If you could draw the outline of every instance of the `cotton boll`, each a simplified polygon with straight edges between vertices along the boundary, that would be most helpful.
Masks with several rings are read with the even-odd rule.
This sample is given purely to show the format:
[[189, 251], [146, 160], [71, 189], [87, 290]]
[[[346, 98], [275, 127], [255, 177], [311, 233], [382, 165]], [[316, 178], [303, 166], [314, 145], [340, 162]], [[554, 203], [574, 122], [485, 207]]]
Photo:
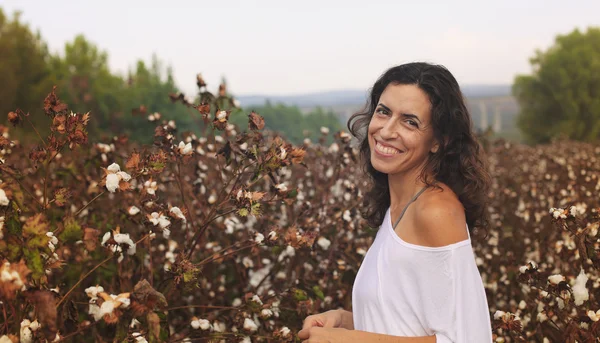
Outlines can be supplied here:
[[573, 287], [572, 288], [575, 301], [575, 304], [579, 306], [583, 304], [583, 302], [589, 300], [589, 293], [585, 285], [587, 284], [588, 278], [584, 271], [582, 269], [576, 279]]

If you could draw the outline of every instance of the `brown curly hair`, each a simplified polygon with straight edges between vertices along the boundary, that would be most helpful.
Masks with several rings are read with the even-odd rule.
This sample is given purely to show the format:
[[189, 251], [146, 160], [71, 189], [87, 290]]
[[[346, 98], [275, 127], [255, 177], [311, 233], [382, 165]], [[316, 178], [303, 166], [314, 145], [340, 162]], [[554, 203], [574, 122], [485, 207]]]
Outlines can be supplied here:
[[452, 74], [443, 66], [420, 62], [415, 62], [392, 67], [380, 76], [371, 89], [364, 109], [352, 115], [349, 119], [347, 125], [352, 135], [358, 139], [363, 171], [373, 185], [364, 197], [362, 215], [371, 227], [379, 227], [382, 223], [390, 203], [389, 187], [387, 174], [375, 170], [370, 159], [371, 154], [368, 139], [367, 129], [379, 101], [380, 96], [389, 84], [416, 85], [427, 94], [431, 104], [431, 115], [434, 135], [440, 146], [436, 153], [430, 153], [428, 160], [420, 175], [420, 179], [428, 186], [438, 187], [434, 183], [443, 182], [455, 192], [465, 209], [466, 220], [471, 233], [475, 228], [487, 232], [489, 221], [487, 209], [487, 197], [491, 181], [487, 168], [487, 159], [472, 129], [472, 120], [458, 83]]

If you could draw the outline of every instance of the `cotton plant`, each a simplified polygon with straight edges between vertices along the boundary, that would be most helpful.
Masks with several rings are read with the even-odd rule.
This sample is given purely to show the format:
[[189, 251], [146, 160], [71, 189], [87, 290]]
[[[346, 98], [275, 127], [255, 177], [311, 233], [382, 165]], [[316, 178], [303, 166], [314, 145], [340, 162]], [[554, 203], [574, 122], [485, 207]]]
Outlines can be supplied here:
[[103, 287], [97, 285], [85, 289], [86, 295], [90, 298], [89, 303], [88, 314], [92, 315], [95, 321], [103, 320], [108, 323], [116, 323], [120, 315], [120, 311], [123, 309], [127, 309], [131, 303], [130, 297], [130, 293], [121, 293], [117, 295], [105, 293]]
[[113, 231], [107, 231], [103, 236], [101, 243], [101, 245], [109, 249], [114, 253], [119, 255], [117, 260], [119, 264], [124, 258], [122, 245], [126, 245], [127, 249], [126, 253], [129, 255], [134, 255], [136, 252], [136, 245], [130, 237], [129, 234], [124, 233], [120, 233], [120, 229], [118, 226], [117, 229]]
[[149, 178], [151, 179], [145, 181], [143, 187], [145, 193], [151, 195], [155, 195], [156, 192], [158, 188], [157, 182], [152, 180], [152, 178]]
[[181, 141], [177, 147], [176, 152], [177, 150], [177, 153], [183, 156], [187, 156], [192, 155], [194, 151], [192, 146], [191, 142], [186, 143], [182, 141]]
[[1, 188], [0, 189], [0, 206], [8, 206], [8, 205], [10, 201], [7, 196], [6, 192]]
[[169, 238], [170, 234], [170, 230], [169, 228], [171, 224], [171, 221], [161, 212], [151, 212], [153, 213], [147, 215], [147, 217], [148, 221], [152, 223], [154, 226], [158, 226], [163, 230], [163, 234], [164, 238]]
[[169, 213], [176, 218], [181, 220], [185, 223], [187, 219], [186, 218], [182, 211], [179, 207], [174, 206], [169, 208]]
[[106, 188], [109, 192], [114, 193], [118, 189], [122, 190], [126, 190], [130, 188], [129, 180], [130, 182], [131, 177], [127, 172], [121, 171], [120, 167], [117, 163], [113, 163], [105, 169], [103, 168], [105, 172], [105, 179], [103, 180]]

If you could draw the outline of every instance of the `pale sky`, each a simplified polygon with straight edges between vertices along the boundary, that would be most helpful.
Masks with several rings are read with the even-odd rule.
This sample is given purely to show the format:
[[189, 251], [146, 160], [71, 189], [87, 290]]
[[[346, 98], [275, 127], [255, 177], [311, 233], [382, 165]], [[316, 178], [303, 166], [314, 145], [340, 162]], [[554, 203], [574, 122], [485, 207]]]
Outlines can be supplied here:
[[134, 0], [104, 1], [64, 0], [0, 0], [0, 7], [11, 16], [14, 10], [21, 10], [23, 21], [39, 30], [53, 52], [63, 51], [65, 42], [72, 41], [76, 34], [81, 33], [109, 55], [109, 64], [112, 70], [124, 74], [139, 58], [149, 62], [153, 52], [165, 63], [172, 65], [177, 84], [187, 95], [196, 92], [195, 75], [201, 71], [211, 90], [216, 90], [222, 75], [227, 78], [229, 89], [234, 95], [266, 94], [271, 95], [293, 94], [342, 89], [367, 89], [385, 69], [394, 65], [420, 60], [442, 64], [449, 68], [461, 84], [511, 84], [516, 74], [530, 72], [529, 59], [536, 49], [545, 49], [552, 44], [556, 35], [569, 33], [576, 28], [584, 30], [589, 26], [600, 26], [600, 0], [504, 0], [500, 1], [464, 0], [421, 1], [337, 0], [264, 0], [260, 1], [196, 0], [146, 1]]

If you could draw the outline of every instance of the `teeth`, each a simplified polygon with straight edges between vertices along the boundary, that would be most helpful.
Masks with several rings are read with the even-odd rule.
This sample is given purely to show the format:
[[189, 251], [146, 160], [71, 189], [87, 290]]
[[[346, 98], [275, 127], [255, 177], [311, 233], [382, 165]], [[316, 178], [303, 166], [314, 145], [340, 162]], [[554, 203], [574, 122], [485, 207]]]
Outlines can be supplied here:
[[386, 147], [377, 142], [376, 145], [376, 149], [381, 152], [388, 155], [394, 154], [398, 154], [399, 152], [397, 149]]

